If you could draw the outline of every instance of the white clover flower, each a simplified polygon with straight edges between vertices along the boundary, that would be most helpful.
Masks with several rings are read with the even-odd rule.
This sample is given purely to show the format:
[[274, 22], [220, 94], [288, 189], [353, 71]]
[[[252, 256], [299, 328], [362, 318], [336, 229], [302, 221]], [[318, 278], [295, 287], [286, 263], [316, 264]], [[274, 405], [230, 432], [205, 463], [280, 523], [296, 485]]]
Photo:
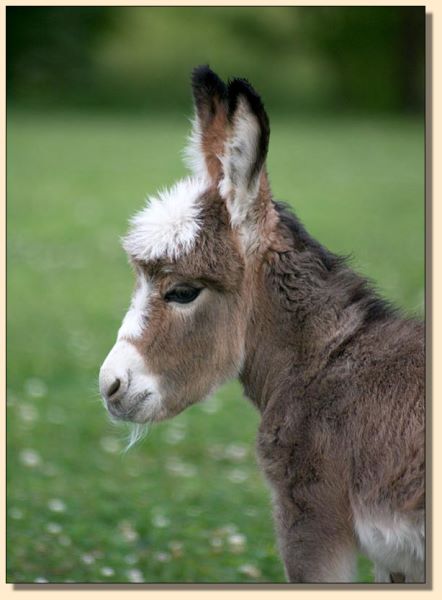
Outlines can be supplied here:
[[239, 572], [249, 577], [254, 578], [259, 578], [261, 575], [261, 571], [255, 565], [251, 564], [243, 564], [245, 565], [241, 565], [238, 569]]
[[170, 553], [166, 552], [158, 552], [154, 554], [154, 559], [158, 561], [159, 562], [166, 562], [170, 561], [171, 557]]
[[144, 582], [144, 578], [142, 572], [138, 569], [133, 568], [135, 569], [132, 569], [128, 570], [126, 574], [129, 581], [133, 583], [140, 583]]
[[232, 460], [237, 461], [241, 461], [246, 457], [248, 453], [248, 449], [245, 445], [237, 443], [233, 443], [228, 445], [225, 449], [225, 457]]
[[165, 516], [161, 514], [157, 514], [153, 516], [151, 521], [154, 527], [163, 528], [168, 527], [170, 524], [170, 519]]
[[65, 412], [59, 407], [55, 406], [49, 409], [46, 416], [47, 420], [51, 423], [56, 424], [62, 424], [66, 422], [66, 416]]
[[210, 543], [213, 549], [217, 550], [221, 548], [223, 546], [223, 542], [222, 538], [218, 537], [219, 536], [215, 536], [210, 539]]
[[19, 410], [20, 416], [23, 421], [29, 422], [33, 422], [38, 419], [38, 412], [36, 408], [32, 404], [24, 403], [19, 405]]
[[127, 542], [132, 542], [137, 540], [139, 536], [137, 532], [131, 523], [127, 521], [124, 521], [119, 524], [119, 528], [122, 536]]
[[81, 558], [82, 562], [87, 565], [90, 565], [94, 563], [95, 562], [95, 558], [92, 554], [86, 553], [81, 556]]
[[49, 522], [46, 526], [47, 531], [51, 534], [55, 535], [61, 533], [62, 531], [62, 527], [60, 524], [52, 522]]
[[192, 465], [183, 462], [176, 458], [172, 458], [167, 462], [166, 466], [167, 470], [176, 475], [183, 477], [194, 477], [197, 473], [196, 468]]
[[173, 557], [176, 558], [182, 556], [183, 550], [183, 543], [177, 540], [171, 540], [168, 545], [172, 554]]
[[207, 414], [216, 414], [219, 410], [221, 405], [219, 400], [217, 396], [212, 396], [204, 401], [200, 406], [200, 409]]
[[23, 518], [23, 512], [21, 509], [14, 507], [9, 510], [9, 515], [12, 519], [19, 520]]
[[249, 475], [245, 471], [238, 469], [233, 469], [233, 470], [229, 472], [227, 476], [230, 481], [234, 483], [242, 483], [248, 479]]
[[47, 395], [47, 387], [46, 383], [42, 380], [38, 378], [29, 378], [25, 383], [25, 389], [27, 394], [32, 397], [38, 398], [43, 397]]
[[58, 475], [59, 471], [58, 467], [51, 463], [46, 463], [42, 468], [42, 470], [43, 474], [49, 477], [54, 477]]
[[48, 501], [48, 507], [51, 511], [61, 513], [66, 511], [66, 506], [62, 500], [57, 498], [54, 498]]
[[41, 464], [41, 458], [39, 454], [35, 450], [31, 449], [25, 449], [20, 452], [20, 459], [22, 463], [26, 466], [31, 467], [35, 467]]
[[228, 539], [229, 546], [232, 553], [240, 553], [244, 550], [246, 542], [246, 537], [242, 534], [236, 533], [229, 536]]
[[64, 535], [63, 535], [58, 538], [58, 540], [59, 544], [65, 547], [70, 546], [72, 543], [71, 539], [68, 536]]
[[101, 437], [100, 444], [104, 451], [111, 454], [115, 454], [119, 452], [121, 449], [121, 445], [118, 439], [114, 437], [110, 436], [106, 436], [102, 438]]
[[182, 428], [179, 429], [174, 427], [169, 427], [164, 434], [164, 438], [165, 442], [171, 445], [175, 445], [179, 443], [185, 439], [186, 435], [186, 431]]

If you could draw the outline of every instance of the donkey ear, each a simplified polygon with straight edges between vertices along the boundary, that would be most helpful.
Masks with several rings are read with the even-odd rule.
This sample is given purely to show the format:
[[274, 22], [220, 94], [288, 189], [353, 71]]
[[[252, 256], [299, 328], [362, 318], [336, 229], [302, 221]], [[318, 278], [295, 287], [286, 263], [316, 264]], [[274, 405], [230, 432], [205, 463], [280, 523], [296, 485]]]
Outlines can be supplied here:
[[188, 146], [185, 151], [186, 163], [195, 174], [218, 183], [221, 176], [221, 163], [219, 157], [224, 145], [227, 120], [227, 88], [223, 81], [210, 69], [208, 65], [204, 65], [195, 68], [192, 73], [192, 87], [195, 111], [192, 130]]
[[219, 188], [222, 197], [226, 200], [233, 225], [241, 225], [252, 213], [258, 197], [261, 179], [268, 148], [270, 130], [268, 118], [261, 100], [251, 85], [245, 79], [234, 79], [228, 85], [228, 131], [222, 157], [223, 175]]

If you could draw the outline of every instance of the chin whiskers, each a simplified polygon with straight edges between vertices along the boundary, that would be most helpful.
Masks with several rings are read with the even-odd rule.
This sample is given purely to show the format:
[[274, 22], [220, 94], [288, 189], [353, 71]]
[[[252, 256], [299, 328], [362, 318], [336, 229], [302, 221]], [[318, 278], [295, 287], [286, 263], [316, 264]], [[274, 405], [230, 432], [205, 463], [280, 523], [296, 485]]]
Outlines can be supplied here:
[[131, 425], [131, 430], [129, 436], [127, 445], [124, 452], [126, 452], [147, 435], [148, 431], [148, 424], [146, 423], [140, 424], [136, 423]]

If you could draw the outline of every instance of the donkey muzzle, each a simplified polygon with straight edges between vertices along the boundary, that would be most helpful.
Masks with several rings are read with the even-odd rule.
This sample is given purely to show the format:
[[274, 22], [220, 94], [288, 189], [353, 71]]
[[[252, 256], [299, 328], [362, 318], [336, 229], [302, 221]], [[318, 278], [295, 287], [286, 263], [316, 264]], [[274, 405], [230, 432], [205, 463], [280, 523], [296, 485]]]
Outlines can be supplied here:
[[154, 418], [161, 404], [157, 378], [148, 372], [142, 356], [132, 344], [125, 340], [119, 340], [114, 346], [105, 360], [100, 370], [99, 379], [100, 392], [108, 412], [115, 418], [142, 423]]

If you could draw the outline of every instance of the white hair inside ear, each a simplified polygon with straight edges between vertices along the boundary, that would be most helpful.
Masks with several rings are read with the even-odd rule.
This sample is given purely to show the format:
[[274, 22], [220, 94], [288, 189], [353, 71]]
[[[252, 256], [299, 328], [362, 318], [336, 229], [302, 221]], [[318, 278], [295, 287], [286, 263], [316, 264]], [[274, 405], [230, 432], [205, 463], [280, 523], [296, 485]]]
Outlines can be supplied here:
[[258, 195], [261, 170], [254, 173], [254, 167], [256, 163], [260, 133], [260, 128], [257, 117], [251, 112], [248, 102], [244, 97], [240, 97], [234, 114], [231, 132], [225, 143], [223, 155], [219, 157], [221, 161], [223, 174], [219, 184], [219, 192], [226, 202], [230, 215], [232, 225], [241, 226], [248, 218]]
[[190, 134], [188, 138], [187, 144], [182, 154], [184, 164], [194, 175], [208, 183], [211, 181], [208, 173], [202, 145], [202, 141], [203, 135], [199, 118], [200, 117], [196, 116], [191, 122], [192, 126]]

